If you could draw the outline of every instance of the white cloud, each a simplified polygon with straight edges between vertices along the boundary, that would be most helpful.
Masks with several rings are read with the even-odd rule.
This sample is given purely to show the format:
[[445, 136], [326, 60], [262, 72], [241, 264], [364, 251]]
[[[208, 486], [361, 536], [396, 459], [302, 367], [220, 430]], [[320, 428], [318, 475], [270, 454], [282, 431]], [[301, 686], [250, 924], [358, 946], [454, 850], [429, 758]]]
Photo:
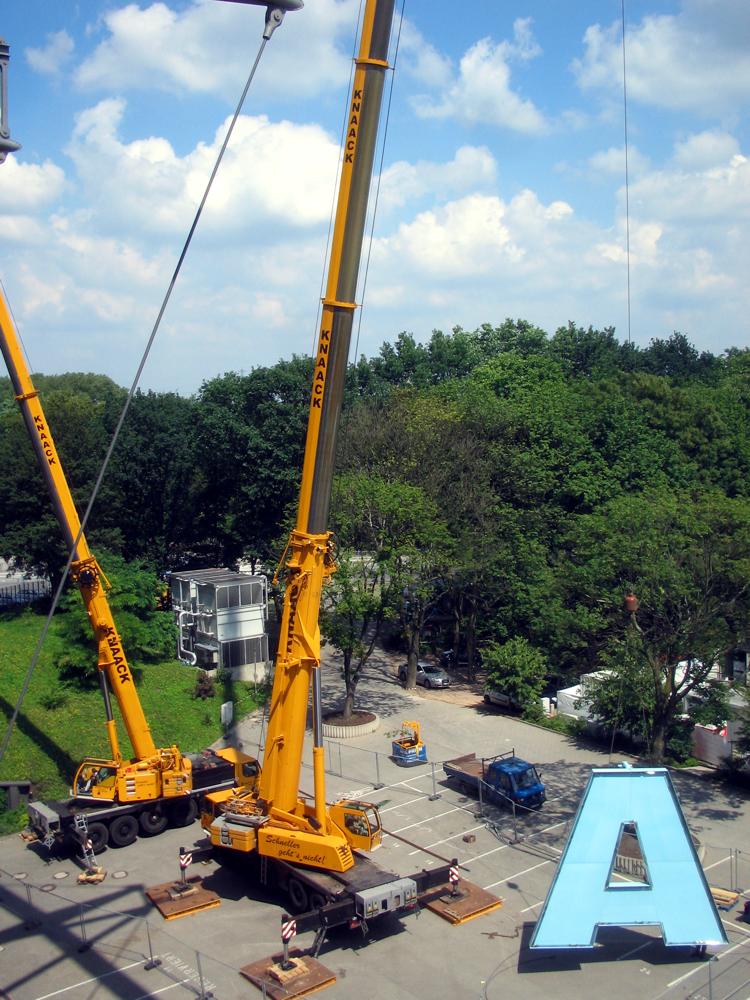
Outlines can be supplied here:
[[452, 69], [450, 59], [437, 51], [410, 21], [404, 19], [401, 29], [398, 60], [398, 71], [404, 70], [423, 84], [432, 87], [440, 87], [449, 76]]
[[[106, 37], [76, 71], [75, 80], [80, 87], [123, 92], [133, 89], [166, 90], [177, 93], [215, 93], [234, 98], [245, 81], [262, 36], [263, 9], [236, 3], [217, 3], [213, 0], [194, 0], [179, 11], [157, 1], [144, 7], [132, 3], [103, 14], [101, 20]], [[357, 20], [355, 0], [317, 0], [300, 11], [291, 11], [268, 44], [254, 86], [265, 93], [314, 95], [348, 79], [348, 59], [339, 46]], [[283, 34], [283, 44], [276, 41]]]
[[412, 164], [405, 161], [399, 161], [391, 165], [382, 175], [379, 204], [385, 209], [397, 208], [427, 194], [440, 201], [449, 195], [487, 187], [496, 180], [497, 166], [495, 159], [486, 147], [462, 146], [457, 150], [453, 160], [443, 163], [420, 161]]
[[[647, 15], [639, 24], [626, 26], [627, 89], [629, 97], [642, 103], [673, 110], [713, 115], [737, 112], [747, 107], [750, 94], [750, 50], [746, 44], [750, 34], [750, 5], [744, 0], [722, 0], [718, 6], [715, 0], [683, 0], [681, 11], [674, 15]], [[617, 21], [606, 28], [598, 24], [588, 27], [584, 37], [585, 53], [572, 67], [583, 90], [622, 91], [622, 49], [621, 24]]]
[[523, 98], [511, 88], [511, 64], [513, 60], [526, 61], [538, 55], [540, 50], [533, 40], [529, 19], [518, 19], [514, 25], [514, 41], [495, 43], [489, 38], [480, 39], [461, 58], [458, 72], [436, 101], [423, 96], [413, 99], [414, 110], [420, 117], [439, 119], [453, 118], [467, 124], [495, 125], [530, 134], [545, 132], [549, 126], [544, 117], [531, 100]]
[[19, 162], [16, 157], [12, 156], [7, 159], [2, 168], [2, 183], [0, 183], [0, 211], [14, 214], [22, 212], [34, 212], [56, 200], [62, 193], [65, 182], [64, 171], [47, 159], [42, 165]]
[[[599, 151], [589, 158], [588, 166], [594, 173], [606, 176], [620, 177], [624, 178], [625, 170], [625, 147], [611, 147], [606, 150]], [[631, 178], [646, 171], [649, 166], [649, 160], [635, 146], [629, 146], [627, 159], [628, 163], [628, 173]]]
[[[87, 204], [110, 224], [115, 221], [130, 231], [186, 233], [201, 198], [230, 120], [222, 123], [210, 145], [201, 144], [181, 158], [166, 139], [157, 136], [125, 143], [118, 135], [126, 107], [122, 99], [108, 99], [79, 114], [69, 152], [85, 190]], [[202, 227], [210, 233], [220, 230], [224, 240], [229, 234], [246, 233], [271, 222], [293, 227], [309, 227], [327, 219], [335, 177], [338, 148], [319, 126], [285, 122], [271, 123], [265, 116], [239, 118], [224, 160], [207, 202]]]
[[42, 48], [27, 48], [24, 54], [29, 65], [36, 71], [45, 75], [57, 76], [69, 62], [73, 54], [74, 48], [74, 41], [64, 29], [47, 35], [47, 44]]
[[699, 170], [727, 163], [740, 153], [740, 147], [735, 137], [725, 132], [714, 130], [691, 135], [676, 145], [674, 158], [676, 163], [685, 169]]

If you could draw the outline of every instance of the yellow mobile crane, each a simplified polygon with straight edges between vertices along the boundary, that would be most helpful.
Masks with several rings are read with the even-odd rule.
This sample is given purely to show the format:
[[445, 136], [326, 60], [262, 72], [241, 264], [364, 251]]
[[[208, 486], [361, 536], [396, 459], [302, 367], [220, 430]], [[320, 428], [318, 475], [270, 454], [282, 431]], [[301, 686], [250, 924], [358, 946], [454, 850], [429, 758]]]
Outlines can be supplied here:
[[[110, 758], [85, 757], [75, 773], [72, 798], [64, 802], [30, 802], [29, 823], [32, 830], [50, 845], [56, 840], [79, 840], [85, 830], [96, 854], [110, 842], [116, 846], [127, 846], [141, 833], [152, 835], [162, 832], [170, 820], [177, 826], [192, 822], [198, 814], [197, 796], [203, 792], [231, 786], [257, 783], [258, 765], [251, 757], [232, 749], [184, 755], [175, 744], [161, 749], [155, 745], [107, 599], [108, 581], [88, 547], [41, 402], [29, 374], [5, 297], [0, 293], [0, 348], [67, 546], [73, 553], [70, 576], [81, 593], [96, 641], [100, 684], [104, 702]], [[129, 760], [122, 757], [109, 692], [113, 691], [135, 756]]]
[[[335, 571], [332, 537], [327, 528], [337, 431], [346, 373], [365, 220], [395, 0], [366, 0], [348, 116], [331, 253], [315, 362], [297, 517], [284, 557], [286, 586], [262, 771], [258, 787], [208, 794], [201, 820], [213, 846], [255, 860], [262, 882], [274, 882], [288, 893], [295, 910], [323, 912], [325, 925], [366, 920], [382, 913], [414, 909], [420, 889], [447, 881], [447, 868], [404, 878], [383, 869], [358, 851], [371, 851], [381, 844], [382, 830], [378, 810], [374, 804], [346, 799], [330, 805], [326, 803], [322, 729], [319, 615], [323, 580]], [[314, 801], [306, 801], [299, 788], [308, 703], [312, 691]]]

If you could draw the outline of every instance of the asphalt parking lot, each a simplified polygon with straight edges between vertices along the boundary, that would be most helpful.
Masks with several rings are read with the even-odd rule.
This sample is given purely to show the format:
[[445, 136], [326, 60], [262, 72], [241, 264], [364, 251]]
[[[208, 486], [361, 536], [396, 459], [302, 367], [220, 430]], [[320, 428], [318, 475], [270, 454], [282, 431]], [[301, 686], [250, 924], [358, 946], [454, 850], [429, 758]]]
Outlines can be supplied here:
[[[337, 977], [325, 993], [333, 999], [375, 995], [390, 998], [522, 998], [641, 997], [645, 1000], [750, 1000], [750, 925], [737, 922], [738, 907], [722, 915], [730, 943], [708, 962], [683, 949], [665, 949], [654, 932], [608, 928], [591, 951], [552, 955], [530, 951], [527, 945], [591, 767], [611, 763], [606, 750], [577, 745], [565, 738], [476, 705], [442, 702], [434, 691], [407, 695], [377, 663], [362, 687], [359, 701], [378, 712], [382, 721], [377, 732], [357, 740], [327, 742], [328, 797], [352, 793], [378, 803], [387, 835], [375, 859], [403, 875], [457, 857], [467, 878], [503, 899], [502, 909], [455, 927], [428, 912], [373, 929], [368, 939], [357, 932], [338, 933], [324, 945], [319, 958]], [[144, 897], [145, 888], [178, 877], [178, 848], [200, 841], [198, 824], [100, 856], [108, 877], [99, 886], [76, 885], [79, 868], [73, 859], [51, 859], [16, 836], [0, 839], [0, 991], [14, 1000], [173, 997], [249, 998], [262, 995], [238, 973], [239, 967], [278, 951], [281, 901], [259, 894], [239, 870], [222, 870], [212, 862], [192, 868], [222, 899], [220, 907], [167, 923]], [[709, 883], [750, 892], [750, 832], [745, 793], [698, 775], [676, 774], [674, 779], [690, 828], [699, 839]], [[541, 811], [518, 820], [492, 808], [479, 816], [478, 804], [447, 785], [439, 762], [472, 751], [488, 756], [512, 748], [541, 768], [549, 799]], [[431, 763], [408, 769], [397, 768], [388, 758], [391, 735], [404, 719], [420, 719]], [[248, 753], [256, 752], [265, 730], [261, 715], [241, 721], [234, 734]], [[335, 698], [337, 678], [331, 670], [324, 686], [328, 700]], [[301, 935], [294, 943], [303, 948], [312, 944], [312, 935]], [[305, 766], [302, 779], [312, 784], [311, 769]]]

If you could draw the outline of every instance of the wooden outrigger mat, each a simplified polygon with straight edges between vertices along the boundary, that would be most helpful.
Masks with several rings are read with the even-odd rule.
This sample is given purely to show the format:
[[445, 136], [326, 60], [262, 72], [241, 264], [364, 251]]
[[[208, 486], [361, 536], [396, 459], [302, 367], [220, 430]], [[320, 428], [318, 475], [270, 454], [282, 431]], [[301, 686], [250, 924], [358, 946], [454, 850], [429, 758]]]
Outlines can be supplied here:
[[305, 954], [297, 948], [289, 951], [289, 959], [294, 968], [287, 970], [282, 969], [283, 954], [277, 954], [244, 966], [238, 971], [272, 1000], [290, 1000], [308, 995], [333, 985], [336, 981], [336, 975], [315, 959]]
[[181, 883], [174, 880], [146, 889], [145, 894], [166, 920], [170, 920], [189, 915], [219, 906], [221, 902], [220, 898], [214, 891], [203, 889], [202, 880], [198, 877], [194, 877], [187, 880], [188, 890], [181, 890]]
[[710, 891], [715, 904], [719, 909], [726, 910], [730, 910], [737, 904], [739, 897], [739, 893], [735, 891], [725, 889], [713, 886], [710, 886]]
[[449, 884], [437, 887], [420, 897], [420, 903], [429, 910], [454, 925], [464, 923], [494, 911], [503, 906], [503, 900], [473, 883], [462, 879], [459, 885], [457, 896], [451, 895], [451, 888]]

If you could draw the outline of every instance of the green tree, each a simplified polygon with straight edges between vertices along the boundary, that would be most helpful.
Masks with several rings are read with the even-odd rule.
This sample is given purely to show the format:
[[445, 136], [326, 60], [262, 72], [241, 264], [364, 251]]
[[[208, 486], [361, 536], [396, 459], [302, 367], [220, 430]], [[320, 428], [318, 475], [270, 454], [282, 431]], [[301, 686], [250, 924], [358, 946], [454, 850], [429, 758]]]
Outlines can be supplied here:
[[[750, 504], [743, 499], [729, 499], [720, 494], [678, 495], [665, 490], [616, 498], [597, 512], [578, 519], [569, 560], [560, 566], [568, 602], [587, 609], [587, 642], [600, 652], [618, 636], [624, 641], [629, 627], [628, 659], [635, 658], [634, 677], [648, 680], [648, 719], [645, 725], [650, 753], [657, 762], [664, 759], [669, 730], [687, 697], [705, 687], [714, 663], [746, 634], [750, 625]], [[639, 608], [628, 613], [623, 609], [623, 599], [630, 591], [637, 595]]]
[[[161, 581], [155, 571], [141, 561], [126, 562], [122, 557], [105, 552], [100, 558], [105, 575], [111, 586], [108, 597], [114, 620], [129, 661], [154, 662], [174, 657], [176, 648], [176, 629], [172, 613], [158, 609], [162, 586]], [[98, 683], [96, 667], [97, 655], [91, 627], [82, 598], [75, 587], [70, 586], [64, 595], [60, 605], [64, 612], [59, 633], [62, 640], [64, 652], [58, 659], [62, 677], [85, 687], [96, 687]]]
[[509, 695], [512, 700], [523, 708], [524, 716], [528, 718], [538, 718], [541, 714], [540, 698], [545, 686], [548, 666], [546, 658], [542, 652], [531, 645], [525, 637], [514, 637], [503, 644], [491, 642], [483, 646], [483, 658], [488, 686]]

